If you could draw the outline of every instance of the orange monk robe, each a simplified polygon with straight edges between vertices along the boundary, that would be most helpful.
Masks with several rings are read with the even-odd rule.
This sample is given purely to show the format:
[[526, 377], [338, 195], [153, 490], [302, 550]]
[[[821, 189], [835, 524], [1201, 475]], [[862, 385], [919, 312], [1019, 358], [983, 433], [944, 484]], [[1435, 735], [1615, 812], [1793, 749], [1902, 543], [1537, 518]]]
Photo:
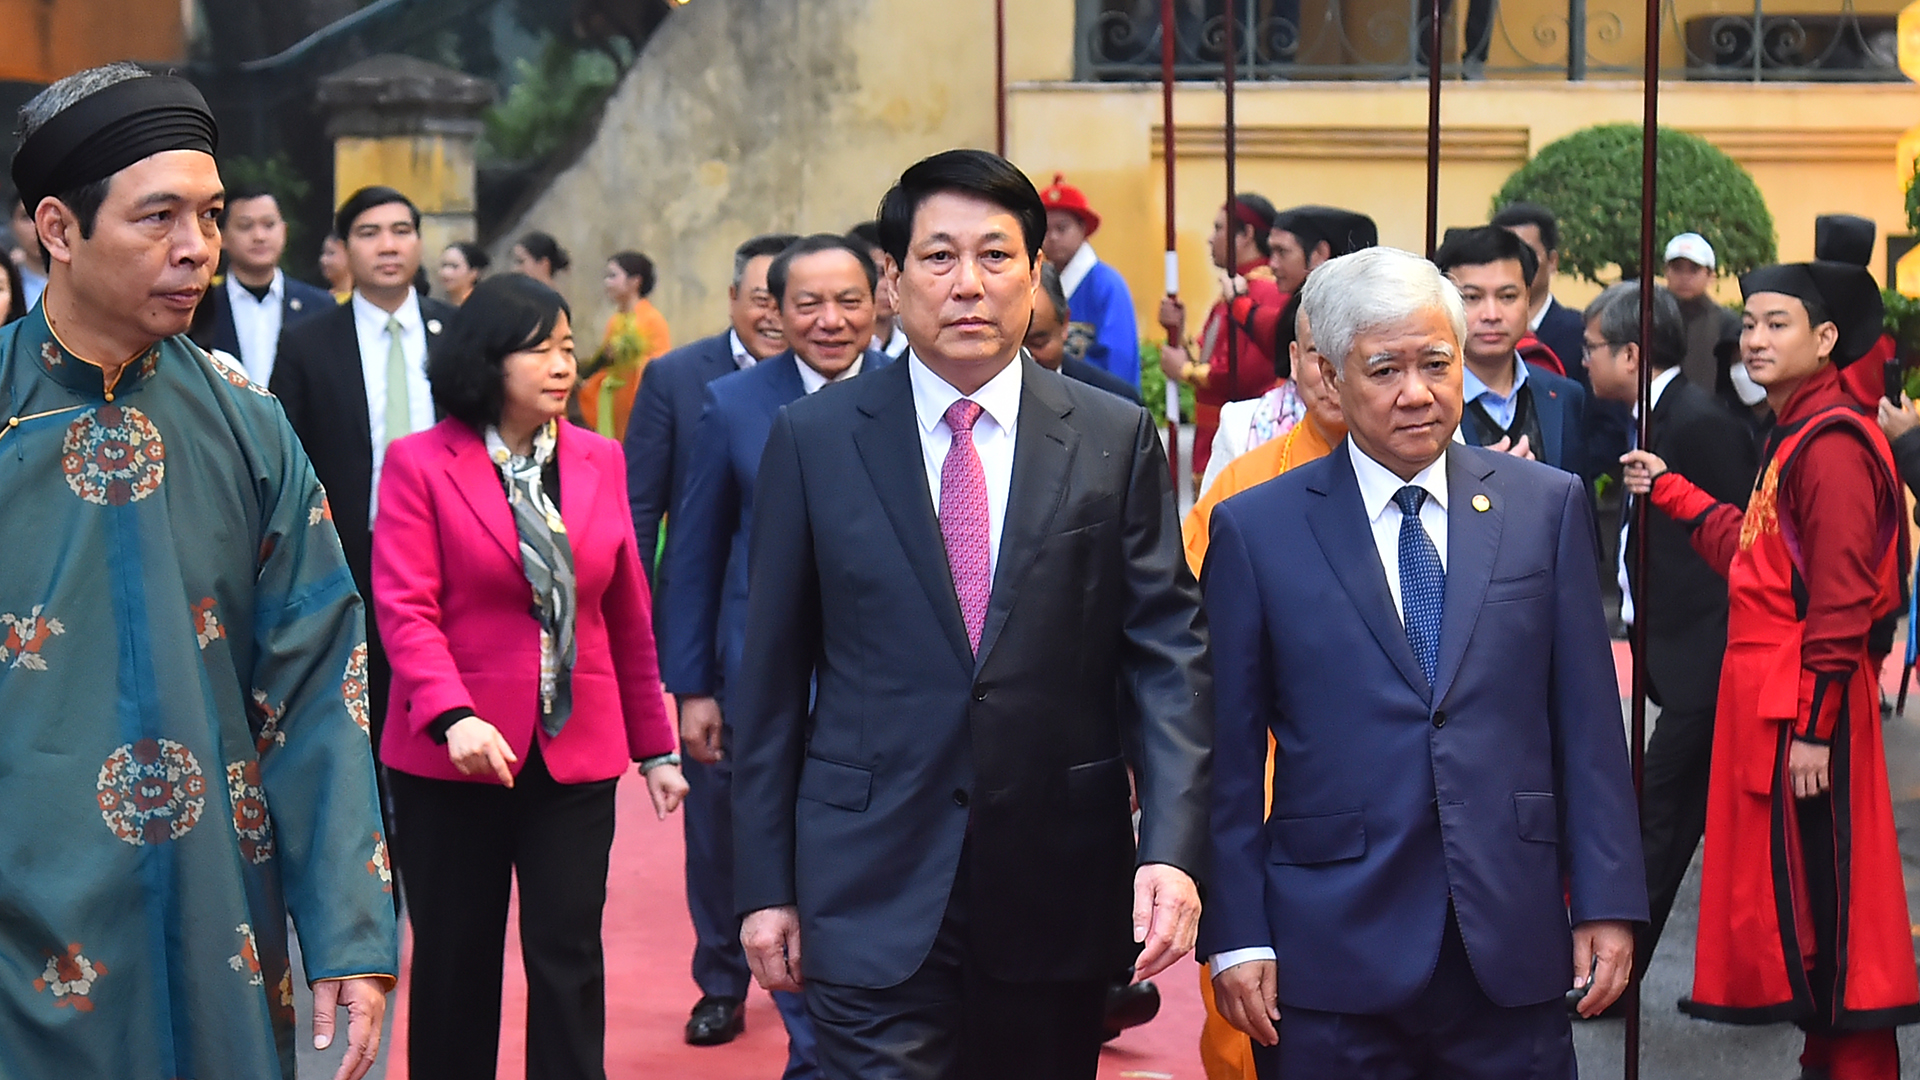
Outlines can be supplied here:
[[671, 349], [669, 329], [665, 319], [647, 299], [641, 297], [629, 311], [617, 312], [609, 318], [597, 359], [600, 369], [581, 384], [577, 401], [585, 426], [607, 437], [622, 440], [645, 364]]
[[[1283, 438], [1271, 440], [1241, 455], [1224, 468], [1187, 516], [1183, 526], [1186, 556], [1194, 576], [1200, 575], [1209, 541], [1210, 516], [1217, 503], [1274, 478], [1299, 465], [1324, 457], [1332, 451], [1309, 417], [1301, 419]], [[1206, 1013], [1199, 1045], [1206, 1080], [1257, 1080], [1248, 1037], [1228, 1024], [1216, 1008], [1209, 968], [1203, 963], [1200, 968], [1201, 991]], [[1270, 735], [1268, 769], [1271, 776], [1273, 744]]]

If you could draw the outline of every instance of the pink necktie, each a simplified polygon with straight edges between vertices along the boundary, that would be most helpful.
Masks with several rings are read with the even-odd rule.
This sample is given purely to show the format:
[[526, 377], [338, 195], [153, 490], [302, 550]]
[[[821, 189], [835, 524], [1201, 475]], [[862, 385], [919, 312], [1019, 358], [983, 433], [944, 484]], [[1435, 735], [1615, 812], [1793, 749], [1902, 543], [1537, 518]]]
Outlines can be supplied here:
[[979, 404], [963, 398], [953, 403], [944, 415], [953, 437], [942, 466], [938, 517], [953, 580], [971, 647], [977, 654], [991, 591], [989, 508], [982, 465], [974, 444], [972, 430], [983, 410]]

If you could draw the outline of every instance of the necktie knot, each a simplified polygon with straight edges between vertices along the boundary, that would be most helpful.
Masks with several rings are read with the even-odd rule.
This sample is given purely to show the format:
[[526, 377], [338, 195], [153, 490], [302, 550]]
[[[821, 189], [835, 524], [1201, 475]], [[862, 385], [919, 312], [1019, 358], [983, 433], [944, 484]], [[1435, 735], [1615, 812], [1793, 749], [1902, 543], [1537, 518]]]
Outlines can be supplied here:
[[390, 336], [397, 338], [400, 335], [402, 328], [400, 321], [394, 316], [390, 316], [386, 324], [386, 329]]
[[954, 402], [945, 412], [944, 418], [954, 435], [964, 431], [970, 432], [983, 412], [982, 407], [974, 401], [963, 398]]
[[1428, 495], [1425, 489], [1416, 485], [1407, 485], [1397, 491], [1393, 498], [1405, 517], [1413, 518], [1417, 516]]

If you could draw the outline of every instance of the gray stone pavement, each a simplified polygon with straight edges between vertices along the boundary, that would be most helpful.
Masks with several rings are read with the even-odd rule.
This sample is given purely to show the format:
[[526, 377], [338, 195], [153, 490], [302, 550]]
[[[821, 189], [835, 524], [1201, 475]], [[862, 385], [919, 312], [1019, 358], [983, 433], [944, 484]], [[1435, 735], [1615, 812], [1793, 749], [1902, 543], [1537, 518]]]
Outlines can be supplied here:
[[[1799, 1075], [1800, 1032], [1789, 1025], [1750, 1027], [1716, 1024], [1692, 1019], [1678, 1012], [1674, 1003], [1691, 990], [1693, 950], [1698, 920], [1699, 859], [1697, 854], [1649, 971], [1642, 995], [1640, 1077], [1648, 1080], [1792, 1080]], [[1890, 781], [1909, 897], [1909, 913], [1920, 912], [1920, 694], [1909, 700], [1907, 717], [1895, 717], [1884, 725]], [[1576, 1022], [1574, 1039], [1584, 1080], [1605, 1080], [1623, 1075], [1625, 1021]], [[1920, 1076], [1920, 1028], [1904, 1028], [1900, 1034], [1903, 1076]]]

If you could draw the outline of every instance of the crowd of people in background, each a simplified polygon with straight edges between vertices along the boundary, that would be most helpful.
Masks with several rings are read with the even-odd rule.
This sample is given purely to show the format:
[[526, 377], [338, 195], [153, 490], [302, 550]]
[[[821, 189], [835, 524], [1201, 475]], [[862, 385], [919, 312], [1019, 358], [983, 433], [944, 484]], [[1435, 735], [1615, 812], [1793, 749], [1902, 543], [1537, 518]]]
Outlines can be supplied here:
[[[554, 285], [573, 257], [547, 232], [519, 235], [505, 274], [471, 241], [446, 246], [430, 290], [419, 209], [404, 191], [371, 185], [340, 200], [312, 286], [284, 272], [288, 225], [272, 192], [218, 183], [213, 117], [188, 83], [119, 64], [65, 79], [24, 108], [0, 349], [11, 498], [49, 510], [8, 517], [9, 572], [0, 707], [42, 719], [7, 751], [45, 775], [0, 797], [19, 821], [80, 790], [85, 813], [45, 818], [98, 857], [100, 889], [132, 888], [163, 846], [184, 881], [135, 925], [68, 902], [61, 874], [24, 875], [0, 891], [38, 929], [0, 933], [0, 956], [46, 973], [1, 990], [0, 1040], [57, 1066], [213, 1062], [205, 1075], [291, 1075], [290, 910], [315, 984], [317, 1046], [349, 1008], [352, 1078], [373, 1064], [401, 909], [413, 920], [408, 1074], [468, 1078], [494, 1069], [510, 887], [518, 882], [530, 1076], [604, 1076], [607, 875], [618, 779], [636, 765], [658, 818], [682, 812], [696, 997], [682, 1037], [704, 1047], [740, 1036], [752, 983], [771, 991], [789, 1037], [786, 1076], [1092, 1077], [1100, 1043], [1157, 1013], [1156, 973], [1197, 948], [1207, 1015], [1199, 1052], [1210, 1080], [1372, 1075], [1572, 1076], [1571, 1020], [1616, 1016], [1631, 973], [1644, 973], [1697, 847], [1706, 849], [1692, 1016], [1805, 1027], [1805, 1077], [1886, 1080], [1899, 1072], [1893, 1026], [1920, 1020], [1920, 1003], [1879, 729], [1879, 674], [1909, 582], [1903, 485], [1920, 492], [1920, 417], [1895, 385], [1865, 218], [1822, 217], [1813, 260], [1744, 274], [1740, 315], [1714, 302], [1715, 249], [1696, 231], [1669, 239], [1663, 278], [1616, 283], [1579, 311], [1554, 298], [1560, 236], [1551, 210], [1522, 202], [1447, 234], [1430, 259], [1385, 247], [1364, 212], [1239, 195], [1216, 212], [1208, 249], [1221, 286], [1198, 325], [1179, 296], [1157, 302], [1162, 342], [1140, 340], [1133, 289], [1091, 246], [1102, 217], [1061, 174], [1043, 189], [998, 155], [949, 150], [908, 167], [869, 220], [839, 231], [743, 238], [712, 333], [674, 347], [646, 254], [615, 252], [601, 277], [613, 312], [594, 344]], [[1636, 820], [1600, 583], [1642, 629], [1657, 723]], [[1167, 452], [1142, 402], [1142, 357], [1157, 348], [1160, 373], [1193, 391], [1192, 513], [1176, 523]], [[186, 939], [226, 982], [159, 1004], [114, 996], [134, 966]], [[41, 995], [115, 1016], [124, 1040], [48, 1036]], [[193, 847], [212, 772], [233, 803], [228, 844]], [[271, 1021], [225, 1045], [205, 1032], [265, 997]], [[48, 644], [118, 642], [105, 678]], [[175, 979], [191, 958], [169, 955], [147, 981]]]

